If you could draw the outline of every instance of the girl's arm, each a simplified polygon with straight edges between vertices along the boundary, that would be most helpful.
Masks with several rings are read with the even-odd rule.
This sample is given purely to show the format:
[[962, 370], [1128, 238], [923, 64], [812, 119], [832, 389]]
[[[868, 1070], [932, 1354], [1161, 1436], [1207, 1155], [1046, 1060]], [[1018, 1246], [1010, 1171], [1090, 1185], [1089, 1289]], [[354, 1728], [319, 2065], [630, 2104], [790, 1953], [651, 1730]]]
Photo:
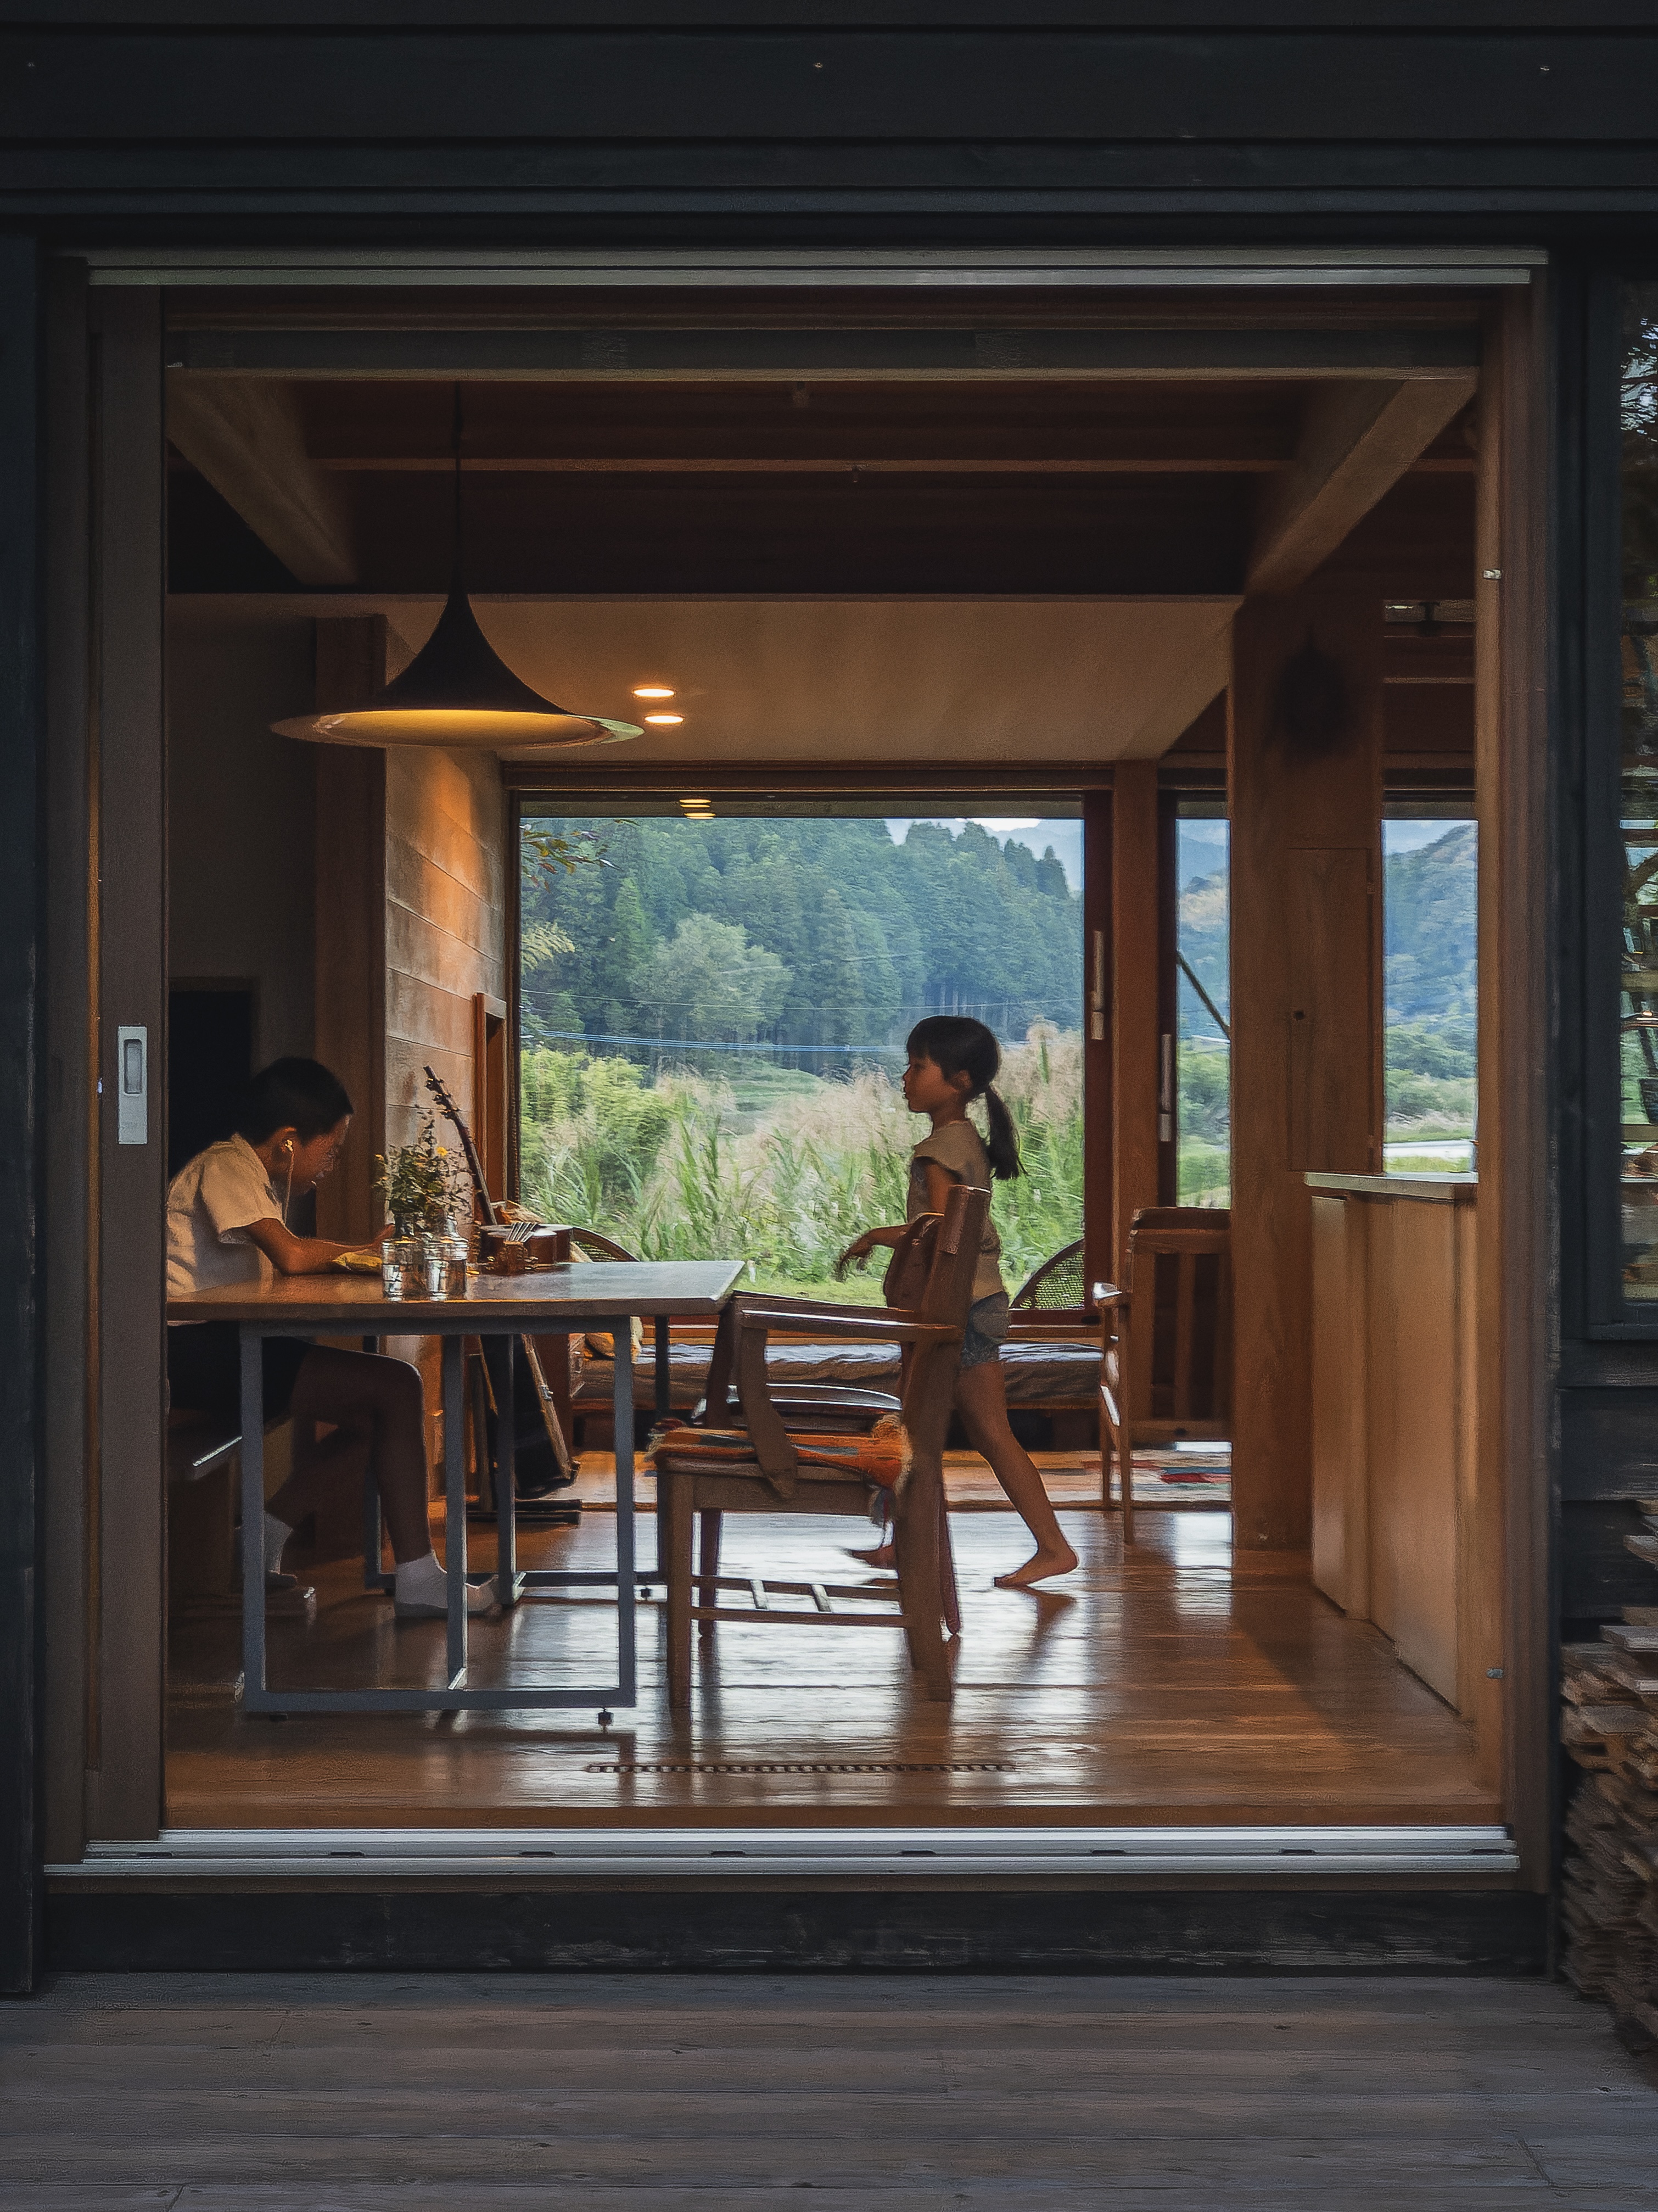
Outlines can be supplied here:
[[[896, 1247], [904, 1235], [908, 1224], [872, 1228], [865, 1231], [847, 1246], [835, 1263], [835, 1273], [839, 1277], [853, 1261], [864, 1260], [877, 1247]], [[927, 1158], [923, 1164], [926, 1173], [927, 1211], [942, 1213], [952, 1187], [958, 1179], [940, 1164]]]
[[296, 1237], [279, 1221], [270, 1218], [247, 1224], [246, 1234], [281, 1275], [304, 1275], [325, 1272], [343, 1253], [367, 1249], [375, 1240], [367, 1240], [367, 1243], [353, 1245], [321, 1238]]

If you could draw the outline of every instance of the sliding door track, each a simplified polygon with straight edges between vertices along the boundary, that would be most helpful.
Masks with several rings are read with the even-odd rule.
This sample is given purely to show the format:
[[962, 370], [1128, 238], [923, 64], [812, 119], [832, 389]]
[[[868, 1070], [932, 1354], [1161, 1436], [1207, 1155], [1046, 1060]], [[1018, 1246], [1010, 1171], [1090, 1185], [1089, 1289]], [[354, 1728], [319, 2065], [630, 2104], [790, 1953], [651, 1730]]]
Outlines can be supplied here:
[[507, 1884], [711, 1879], [742, 1885], [760, 1879], [881, 1878], [884, 1883], [920, 1887], [940, 1876], [987, 1878], [1245, 1876], [1273, 1881], [1370, 1876], [1511, 1876], [1520, 1870], [1516, 1847], [1507, 1830], [1497, 1826], [1282, 1826], [908, 1828], [479, 1828], [166, 1830], [155, 1840], [92, 1842], [83, 1860], [46, 1868], [54, 1882], [307, 1880]]

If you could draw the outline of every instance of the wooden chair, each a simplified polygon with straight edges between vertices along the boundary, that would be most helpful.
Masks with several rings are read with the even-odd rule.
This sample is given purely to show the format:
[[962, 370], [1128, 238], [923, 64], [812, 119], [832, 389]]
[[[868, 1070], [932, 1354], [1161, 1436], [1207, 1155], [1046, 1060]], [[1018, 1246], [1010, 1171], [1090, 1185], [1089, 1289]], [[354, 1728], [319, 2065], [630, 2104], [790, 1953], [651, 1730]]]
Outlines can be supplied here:
[[1230, 1250], [1230, 1212], [1217, 1209], [1171, 1207], [1140, 1210], [1130, 1224], [1124, 1284], [1095, 1284], [1093, 1297], [1102, 1316], [1099, 1404], [1102, 1508], [1112, 1510], [1112, 1461], [1116, 1462], [1125, 1543], [1133, 1542], [1133, 1447], [1230, 1439], [1232, 1404], [1232, 1281]]
[[[670, 1444], [656, 1453], [659, 1524], [666, 1583], [667, 1670], [671, 1711], [690, 1709], [692, 1620], [708, 1635], [720, 1620], [780, 1626], [832, 1618], [837, 1625], [902, 1626], [913, 1664], [929, 1698], [946, 1701], [951, 1693], [944, 1638], [960, 1626], [943, 1480], [943, 1455], [988, 1194], [963, 1187], [954, 1188], [932, 1232], [932, 1257], [925, 1295], [917, 1309], [856, 1308], [750, 1293], [734, 1299], [722, 1321], [701, 1426], [723, 1428], [734, 1419], [752, 1440], [755, 1456], [718, 1462], [674, 1456]], [[843, 1514], [866, 1521], [872, 1485], [841, 1469], [802, 1463], [767, 1376], [766, 1341], [773, 1330], [806, 1328], [826, 1340], [899, 1342], [906, 1358], [901, 1406], [911, 1458], [893, 1496], [898, 1613], [835, 1611], [833, 1597], [865, 1593], [795, 1585], [814, 1602], [811, 1612], [776, 1607], [763, 1578], [721, 1577], [718, 1572], [721, 1522], [726, 1513]], [[720, 1604], [721, 1590], [748, 1592], [752, 1609]], [[701, 1559], [693, 1574], [694, 1523], [701, 1517]], [[738, 1402], [733, 1416], [727, 1391], [734, 1376]], [[796, 1433], [817, 1424], [794, 1420]]]

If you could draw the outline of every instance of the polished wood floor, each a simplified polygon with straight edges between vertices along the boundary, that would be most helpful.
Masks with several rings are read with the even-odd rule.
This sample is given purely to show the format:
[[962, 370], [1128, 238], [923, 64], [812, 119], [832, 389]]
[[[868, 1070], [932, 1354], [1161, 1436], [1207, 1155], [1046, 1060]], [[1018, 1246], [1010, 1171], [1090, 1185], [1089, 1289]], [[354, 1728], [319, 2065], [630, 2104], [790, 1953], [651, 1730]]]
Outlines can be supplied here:
[[67, 1977], [46, 1996], [0, 2008], [0, 2209], [36, 2212], [1658, 2212], [1658, 2093], [1616, 2041], [1606, 2014], [1547, 1984], [1434, 1981], [726, 1976], [203, 1975]]
[[[896, 1630], [724, 1625], [698, 1650], [693, 1714], [677, 1727], [666, 1711], [656, 1611], [641, 1613], [641, 1702], [604, 1732], [589, 1711], [264, 1718], [244, 1717], [235, 1699], [238, 1625], [234, 1616], [174, 1624], [166, 1814], [172, 1826], [700, 1823], [1483, 1821], [1500, 1813], [1473, 1772], [1467, 1729], [1370, 1626], [1348, 1621], [1309, 1586], [1303, 1559], [1230, 1555], [1229, 1516], [1221, 1510], [1143, 1511], [1140, 1543], [1125, 1554], [1115, 1521], [1073, 1504], [1056, 1481], [1064, 1522], [1083, 1562], [1076, 1574], [1042, 1595], [995, 1589], [993, 1577], [1023, 1558], [1023, 1530], [1011, 1513], [967, 1510], [951, 1515], [964, 1609], [950, 1708], [920, 1698]], [[292, 1686], [440, 1681], [442, 1624], [395, 1625], [386, 1601], [363, 1594], [355, 1565], [315, 1570], [320, 1604], [314, 1624], [272, 1617], [270, 1680]], [[535, 1599], [473, 1626], [472, 1680], [573, 1684], [613, 1679], [615, 1614], [605, 1595]], [[728, 1522], [727, 1571], [854, 1582], [858, 1523], [792, 1516]], [[527, 1535], [522, 1563], [591, 1566], [613, 1559], [614, 1516], [592, 1510], [578, 1528]], [[492, 1532], [473, 1529], [474, 1569], [492, 1561]], [[641, 1558], [654, 1555], [653, 1520], [641, 1525]], [[971, 1492], [971, 1468], [951, 1472]]]

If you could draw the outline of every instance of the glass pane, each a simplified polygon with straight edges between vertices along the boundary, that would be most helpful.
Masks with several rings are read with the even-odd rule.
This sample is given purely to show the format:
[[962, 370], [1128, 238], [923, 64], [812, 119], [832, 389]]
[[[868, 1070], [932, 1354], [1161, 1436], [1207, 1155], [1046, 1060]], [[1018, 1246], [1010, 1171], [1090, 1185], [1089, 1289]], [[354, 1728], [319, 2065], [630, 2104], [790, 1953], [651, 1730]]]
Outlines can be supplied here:
[[1477, 825], [1470, 820], [1401, 817], [1383, 822], [1384, 892], [1386, 1127], [1383, 1164], [1389, 1173], [1463, 1173], [1473, 1165], [1477, 1034]]
[[1177, 1011], [1178, 1203], [1223, 1208], [1230, 1205], [1230, 823], [1224, 819], [1180, 818], [1177, 826]]
[[1623, 954], [1620, 1044], [1622, 1146], [1622, 1272], [1625, 1297], [1634, 1302], [1658, 1301], [1658, 285], [1645, 283], [1625, 287], [1622, 373], [1622, 745], [1621, 818], [1624, 858]]
[[1001, 1089], [1018, 1125], [1025, 1174], [994, 1189], [1009, 1289], [1082, 1234], [1081, 987], [1083, 965], [1080, 820], [767, 817], [597, 821], [537, 817], [524, 824], [521, 1166], [525, 1200], [545, 1217], [595, 1229], [641, 1258], [744, 1255], [753, 1285], [863, 1303], [878, 1298], [878, 1273], [833, 1277], [835, 1256], [863, 1227], [903, 1219], [908, 1153], [921, 1131], [899, 1092], [907, 1033], [927, 1012], [969, 1013], [993, 1028], [1004, 1049]]

